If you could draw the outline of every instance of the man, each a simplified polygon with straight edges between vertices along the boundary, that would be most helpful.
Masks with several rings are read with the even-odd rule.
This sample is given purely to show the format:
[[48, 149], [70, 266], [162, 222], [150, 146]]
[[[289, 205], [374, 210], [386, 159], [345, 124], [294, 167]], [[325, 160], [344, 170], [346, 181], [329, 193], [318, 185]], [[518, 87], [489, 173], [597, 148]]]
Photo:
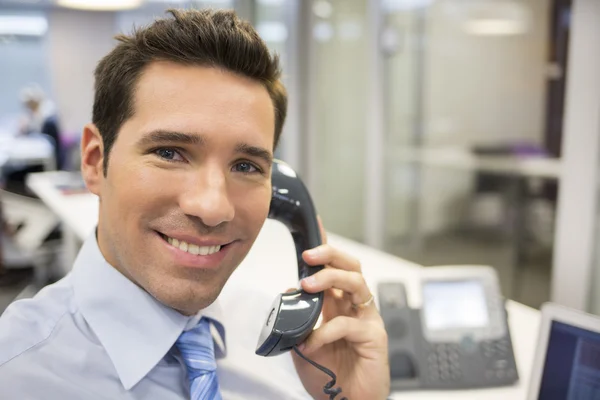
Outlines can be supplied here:
[[[273, 150], [279, 138], [286, 113], [286, 93], [281, 83], [278, 64], [251, 26], [227, 11], [171, 11], [172, 18], [159, 20], [128, 37], [119, 36], [120, 44], [97, 65], [93, 123], [85, 126], [82, 139], [82, 173], [89, 189], [100, 198], [97, 232], [85, 242], [69, 276], [42, 291], [34, 300], [14, 303], [0, 320], [0, 397], [11, 399], [134, 399], [307, 398], [330, 398], [322, 393], [328, 377], [294, 354], [296, 372], [306, 391], [295, 392], [290, 379], [276, 370], [247, 372], [254, 360], [231, 359], [228, 348], [243, 338], [245, 332], [229, 331], [225, 340], [217, 298], [229, 277], [247, 254], [267, 217], [271, 194], [270, 177]], [[386, 332], [356, 260], [325, 244], [303, 255], [309, 265], [330, 265], [301, 284], [309, 292], [326, 291], [322, 325], [306, 340], [302, 350], [306, 356], [336, 372], [344, 396], [350, 399], [384, 399], [390, 390]], [[285, 355], [271, 359], [255, 358], [271, 362], [285, 359]]]

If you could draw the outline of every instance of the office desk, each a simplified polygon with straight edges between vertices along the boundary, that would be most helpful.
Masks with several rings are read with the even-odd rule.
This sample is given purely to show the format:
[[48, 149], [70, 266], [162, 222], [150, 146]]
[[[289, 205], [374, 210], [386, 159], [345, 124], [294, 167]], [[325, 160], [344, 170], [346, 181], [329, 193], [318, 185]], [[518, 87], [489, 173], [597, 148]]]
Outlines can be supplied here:
[[[34, 193], [57, 215], [62, 224], [64, 256], [64, 267], [69, 269], [75, 259], [82, 241], [94, 230], [98, 216], [98, 198], [91, 193], [65, 194], [56, 186], [68, 181], [78, 174], [64, 171], [53, 171], [29, 174], [26, 179], [26, 185]], [[63, 274], [69, 271], [64, 269]]]
[[[295, 253], [293, 241], [283, 225], [275, 221], [267, 220], [255, 244], [246, 258], [229, 280], [219, 298], [224, 310], [236, 309], [245, 294], [265, 299], [264, 312], [268, 311], [273, 298], [279, 293], [297, 285], [297, 270], [286, 266], [295, 264]], [[516, 385], [503, 388], [451, 391], [406, 392], [393, 394], [394, 399], [410, 400], [414, 399], [425, 400], [457, 399], [466, 400], [516, 400], [525, 399], [536, 343], [540, 316], [538, 311], [515, 302], [509, 301], [507, 306], [509, 315], [509, 321], [520, 378]], [[76, 250], [78, 241], [83, 241], [94, 229], [97, 217], [97, 198], [90, 194], [64, 195], [54, 186], [54, 182], [65, 174], [58, 172], [31, 174], [27, 184], [63, 221], [65, 230], [71, 231], [72, 249]], [[418, 297], [416, 288], [419, 281], [421, 266], [333, 234], [329, 234], [329, 243], [353, 255], [361, 261], [365, 278], [370, 287], [374, 289], [378, 282], [388, 280], [401, 280], [407, 285], [411, 306], [418, 307], [421, 301]], [[258, 337], [264, 317], [260, 308], [252, 326], [247, 331], [251, 338]]]
[[45, 171], [50, 171], [56, 169], [53, 146], [45, 138], [38, 136], [16, 136], [0, 135], [0, 168], [7, 166], [21, 166], [25, 167], [35, 165], [43, 165]]
[[484, 172], [510, 176], [518, 176], [524, 178], [540, 178], [554, 180], [560, 180], [562, 164], [559, 158], [546, 157], [475, 155], [466, 148], [451, 148], [427, 149], [397, 149], [393, 151], [393, 159], [398, 162], [407, 162], [416, 163], [425, 166], [448, 168], [471, 171]]
[[[562, 171], [562, 164], [560, 158], [537, 156], [520, 156], [478, 155], [474, 154], [466, 147], [458, 146], [454, 147], [428, 148], [394, 148], [389, 151], [393, 161], [399, 165], [413, 165], [419, 170], [425, 167], [487, 174], [506, 177], [508, 183], [507, 192], [511, 203], [515, 208], [509, 220], [512, 226], [511, 245], [514, 250], [512, 257], [512, 263], [517, 273], [513, 275], [513, 288], [518, 286], [521, 270], [526, 263], [525, 256], [526, 252], [527, 204], [527, 185], [530, 181], [537, 180], [560, 182]], [[419, 230], [415, 230], [412, 238], [415, 243], [421, 243], [422, 239]], [[412, 210], [413, 215], [419, 215], [418, 210]]]

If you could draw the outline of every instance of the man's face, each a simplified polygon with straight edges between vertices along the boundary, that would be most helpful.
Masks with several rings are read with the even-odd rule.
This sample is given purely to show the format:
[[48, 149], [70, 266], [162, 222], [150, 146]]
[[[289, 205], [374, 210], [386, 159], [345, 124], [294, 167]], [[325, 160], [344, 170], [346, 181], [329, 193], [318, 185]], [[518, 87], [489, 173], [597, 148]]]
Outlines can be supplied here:
[[108, 262], [163, 303], [186, 314], [192, 314], [213, 302], [231, 274], [247, 254], [267, 217], [271, 194], [270, 174], [274, 135], [274, 109], [268, 92], [260, 83], [214, 68], [182, 65], [158, 61], [150, 65], [143, 73], [135, 89], [134, 116], [124, 123], [110, 152], [107, 175], [98, 177], [98, 182], [89, 186], [101, 197], [98, 236], [100, 248]]

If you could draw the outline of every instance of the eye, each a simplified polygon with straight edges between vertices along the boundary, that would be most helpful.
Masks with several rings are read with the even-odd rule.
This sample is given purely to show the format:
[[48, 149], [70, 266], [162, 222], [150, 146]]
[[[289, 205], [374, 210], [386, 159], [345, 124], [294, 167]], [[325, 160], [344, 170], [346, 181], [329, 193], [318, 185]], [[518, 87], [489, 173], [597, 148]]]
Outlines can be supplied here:
[[173, 161], [175, 162], [180, 161], [184, 161], [184, 159], [181, 155], [176, 149], [170, 148], [159, 148], [154, 151], [155, 154], [161, 158], [167, 161]]
[[239, 172], [249, 174], [259, 172], [261, 172], [256, 166], [249, 162], [240, 162], [236, 164], [235, 164], [233, 168], [235, 172]]

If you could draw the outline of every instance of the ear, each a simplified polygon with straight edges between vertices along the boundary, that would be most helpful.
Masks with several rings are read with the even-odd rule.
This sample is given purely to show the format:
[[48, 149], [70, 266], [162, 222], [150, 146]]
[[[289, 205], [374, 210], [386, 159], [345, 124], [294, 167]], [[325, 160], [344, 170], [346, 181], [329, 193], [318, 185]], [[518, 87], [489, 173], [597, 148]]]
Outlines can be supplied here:
[[102, 138], [98, 129], [94, 124], [88, 124], [84, 127], [81, 142], [81, 166], [82, 176], [89, 190], [96, 195], [100, 196], [101, 181], [104, 179], [103, 166], [104, 155]]

